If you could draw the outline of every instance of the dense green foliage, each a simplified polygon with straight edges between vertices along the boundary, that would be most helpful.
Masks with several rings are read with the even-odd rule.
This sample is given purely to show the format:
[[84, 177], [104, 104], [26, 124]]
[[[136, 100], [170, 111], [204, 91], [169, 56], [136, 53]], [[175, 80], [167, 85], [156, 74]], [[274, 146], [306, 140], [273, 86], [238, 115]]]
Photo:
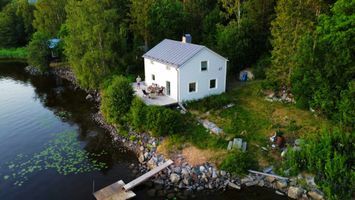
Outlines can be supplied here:
[[118, 7], [116, 7], [116, 2], [112, 0], [99, 3], [94, 0], [85, 0], [83, 1], [69, 0], [66, 9], [68, 18], [65, 24], [67, 35], [65, 38], [65, 53], [69, 63], [73, 70], [80, 84], [86, 88], [97, 88], [107, 75], [109, 75], [118, 64], [119, 52], [116, 50], [119, 46], [120, 38], [124, 38], [124, 32], [119, 32], [120, 26], [118, 22], [119, 18], [118, 11]]
[[145, 131], [149, 131], [155, 136], [169, 135], [183, 132], [184, 120], [182, 115], [178, 112], [174, 110], [162, 107], [156, 106], [147, 106], [139, 99], [137, 98], [133, 100], [132, 105], [130, 109], [130, 123], [135, 130]]
[[0, 15], [0, 48], [6, 48], [17, 47], [26, 45], [33, 31], [32, 25], [33, 15], [33, 5], [29, 4], [27, 0], [14, 0], [5, 5], [1, 10]]
[[351, 1], [341, 0], [334, 4], [331, 15], [321, 15], [319, 23], [313, 35], [308, 34], [304, 36], [299, 45], [295, 58], [296, 68], [292, 77], [292, 90], [296, 97], [297, 104], [301, 107], [306, 108], [310, 107], [346, 125], [354, 126], [355, 115], [354, 112], [355, 108], [354, 103], [354, 79], [355, 75], [354, 48], [355, 28], [353, 25], [355, 19], [355, 15], [352, 11], [355, 7], [355, 3]]
[[36, 67], [41, 71], [46, 71], [49, 66], [49, 61], [51, 54], [51, 52], [49, 48], [49, 44], [48, 39], [49, 41], [49, 35], [46, 33], [40, 32], [36, 32], [33, 36], [27, 48], [28, 50], [28, 62], [31, 66]]
[[257, 163], [254, 157], [248, 152], [242, 152], [239, 150], [235, 150], [231, 152], [230, 152], [220, 165], [221, 169], [228, 171], [235, 175], [242, 175], [247, 173], [247, 170], [257, 168]]
[[328, 199], [351, 199], [352, 192], [355, 187], [355, 175], [353, 167], [353, 162], [355, 158], [354, 151], [354, 133], [346, 132], [340, 129], [336, 129], [332, 131], [324, 130], [320, 133], [314, 134], [310, 134], [304, 138], [300, 152], [289, 148], [285, 163], [285, 169], [290, 169], [291, 173], [296, 174], [300, 171], [305, 170], [312, 172], [316, 175], [316, 179], [317, 183], [325, 193]]
[[28, 53], [26, 48], [13, 48], [9, 49], [0, 49], [0, 59], [26, 59], [27, 57], [27, 53]]
[[33, 24], [37, 31], [44, 32], [46, 32], [52, 37], [56, 36], [60, 29], [66, 18], [65, 5], [66, 7], [67, 1], [68, 0], [38, 0], [35, 4], [34, 19]]
[[101, 111], [107, 121], [114, 124], [120, 125], [124, 124], [127, 113], [130, 109], [133, 98], [133, 90], [131, 85], [129, 81], [125, 77], [117, 76], [113, 78], [111, 83], [108, 87], [103, 90], [102, 94], [101, 107]]

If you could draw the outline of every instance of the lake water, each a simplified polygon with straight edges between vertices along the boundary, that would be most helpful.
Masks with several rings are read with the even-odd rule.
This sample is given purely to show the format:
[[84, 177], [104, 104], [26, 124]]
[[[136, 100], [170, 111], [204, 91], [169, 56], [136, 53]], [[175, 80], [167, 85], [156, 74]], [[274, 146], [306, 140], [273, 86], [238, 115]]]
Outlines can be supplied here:
[[[121, 179], [127, 182], [135, 178], [128, 167], [133, 163], [137, 165], [137, 159], [133, 153], [128, 151], [120, 145], [113, 145], [109, 134], [104, 130], [98, 127], [91, 119], [91, 114], [97, 111], [94, 104], [84, 99], [87, 95], [83, 91], [76, 89], [68, 82], [57, 77], [31, 76], [24, 71], [25, 64], [12, 62], [0, 62], [0, 200], [17, 200], [21, 199], [32, 200], [86, 200], [94, 199], [92, 192]], [[198, 193], [188, 198], [203, 199], [287, 199], [277, 195], [273, 191], [262, 188], [255, 187], [240, 191], [229, 191], [221, 193]], [[137, 195], [136, 199], [167, 199], [163, 196], [149, 196], [147, 191], [156, 186], [149, 184], [145, 184], [134, 189]]]

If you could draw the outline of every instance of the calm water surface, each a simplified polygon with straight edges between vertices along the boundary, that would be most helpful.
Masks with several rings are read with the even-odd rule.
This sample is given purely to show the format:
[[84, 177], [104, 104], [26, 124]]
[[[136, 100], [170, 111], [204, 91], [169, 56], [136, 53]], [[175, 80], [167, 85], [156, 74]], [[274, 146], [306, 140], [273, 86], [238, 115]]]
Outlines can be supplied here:
[[[75, 88], [65, 81], [56, 77], [32, 76], [24, 71], [24, 64], [11, 62], [0, 62], [0, 200], [17, 200], [21, 199], [34, 200], [86, 200], [94, 199], [91, 192], [121, 179], [127, 182], [135, 178], [129, 169], [129, 165], [133, 163], [137, 164], [137, 160], [134, 154], [117, 145], [112, 145], [110, 135], [99, 127], [91, 120], [90, 115], [97, 111], [94, 104], [85, 100], [85, 93]], [[206, 192], [196, 194], [196, 199], [286, 199], [277, 195], [272, 191], [260, 188], [251, 188], [241, 191], [231, 191], [210, 194]], [[167, 199], [163, 197], [149, 197], [146, 192], [154, 186], [146, 184], [134, 189], [138, 199]]]

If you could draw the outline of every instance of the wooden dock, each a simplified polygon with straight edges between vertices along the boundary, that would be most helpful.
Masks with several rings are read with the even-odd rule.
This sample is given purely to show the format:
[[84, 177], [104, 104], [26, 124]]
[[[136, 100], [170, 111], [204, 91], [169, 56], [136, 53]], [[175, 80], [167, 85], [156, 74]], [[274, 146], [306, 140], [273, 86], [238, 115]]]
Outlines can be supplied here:
[[124, 200], [132, 198], [136, 196], [136, 195], [131, 189], [147, 180], [148, 179], [158, 173], [172, 164], [174, 162], [171, 160], [169, 160], [164, 163], [163, 164], [158, 166], [150, 171], [135, 179], [127, 184], [126, 184], [121, 180], [110, 185], [94, 193], [95, 198], [98, 200]]

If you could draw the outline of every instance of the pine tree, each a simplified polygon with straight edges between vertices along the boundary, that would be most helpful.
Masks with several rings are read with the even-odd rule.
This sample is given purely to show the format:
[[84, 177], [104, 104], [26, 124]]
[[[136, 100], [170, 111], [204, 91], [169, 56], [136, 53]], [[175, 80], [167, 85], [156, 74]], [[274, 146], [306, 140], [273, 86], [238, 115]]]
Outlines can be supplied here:
[[298, 43], [304, 34], [314, 31], [316, 21], [324, 6], [321, 0], [300, 0], [296, 1], [292, 0], [278, 0], [276, 8], [276, 17], [272, 24], [272, 48], [273, 46], [271, 67], [267, 72], [267, 79], [273, 83], [276, 87], [285, 86], [290, 86], [290, 80], [295, 64], [293, 57], [296, 52], [296, 50]]

